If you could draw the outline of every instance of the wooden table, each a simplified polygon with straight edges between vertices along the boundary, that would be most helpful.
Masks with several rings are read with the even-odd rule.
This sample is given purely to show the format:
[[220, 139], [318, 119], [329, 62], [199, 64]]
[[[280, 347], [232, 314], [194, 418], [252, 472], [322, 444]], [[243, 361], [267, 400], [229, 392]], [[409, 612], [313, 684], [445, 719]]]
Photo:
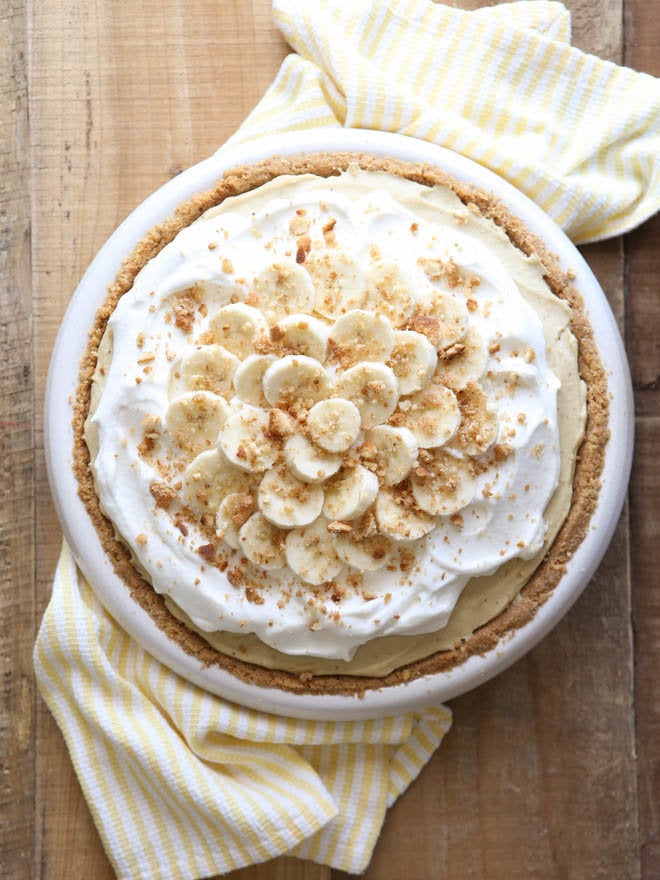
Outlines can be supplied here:
[[[47, 601], [61, 538], [44, 470], [42, 420], [45, 375], [55, 334], [67, 302], [89, 260], [122, 218], [163, 181], [211, 153], [231, 134], [270, 83], [287, 48], [272, 23], [269, 0], [86, 0], [4, 0], [0, 6], [4, 66], [1, 73], [0, 371], [2, 504], [0, 530], [2, 706], [0, 713], [2, 878], [108, 878], [112, 875], [56, 725], [35, 691], [30, 657], [36, 629]], [[419, 779], [390, 812], [367, 877], [373, 880], [400, 878], [634, 880], [660, 877], [659, 803], [660, 796], [660, 629], [657, 450], [660, 427], [658, 408], [659, 218], [630, 235], [583, 249], [625, 328], [636, 392], [638, 445], [629, 502], [610, 550], [592, 584], [569, 616], [535, 651], [498, 679], [453, 702], [455, 727]], [[655, 4], [639, 0], [570, 0], [577, 46], [659, 75], [660, 23]], [[285, 858], [231, 875], [236, 878], [339, 880], [338, 871]]]

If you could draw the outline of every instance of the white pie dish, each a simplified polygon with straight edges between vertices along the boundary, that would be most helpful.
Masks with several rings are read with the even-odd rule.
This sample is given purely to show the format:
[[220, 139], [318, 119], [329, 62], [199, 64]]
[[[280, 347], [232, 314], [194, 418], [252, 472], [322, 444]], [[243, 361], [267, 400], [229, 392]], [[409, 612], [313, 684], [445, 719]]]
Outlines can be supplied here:
[[[292, 135], [264, 138], [255, 143], [210, 158], [179, 175], [147, 199], [124, 222], [103, 247], [84, 276], [68, 308], [57, 339], [48, 376], [45, 419], [47, 464], [53, 495], [63, 530], [81, 567], [102, 602], [128, 633], [163, 663], [201, 687], [247, 706], [296, 717], [344, 720], [386, 716], [446, 700], [475, 687], [519, 659], [557, 623], [575, 601], [599, 564], [614, 531], [625, 495], [632, 454], [632, 396], [626, 359], [619, 332], [606, 300], [591, 271], [571, 243], [538, 207], [500, 178], [459, 155], [413, 139], [375, 132], [326, 129]], [[124, 257], [152, 226], [167, 217], [179, 203], [206, 189], [228, 168], [282, 155], [323, 151], [355, 151], [436, 165], [458, 179], [492, 192], [558, 255], [562, 267], [574, 269], [607, 377], [612, 417], [598, 506], [592, 519], [589, 533], [570, 561], [565, 576], [533, 619], [484, 656], [473, 656], [459, 667], [398, 686], [367, 691], [363, 698], [310, 694], [300, 695], [247, 683], [216, 667], [205, 667], [171, 640], [159, 629], [150, 616], [134, 602], [122, 580], [116, 575], [78, 493], [72, 466], [73, 430], [71, 422], [80, 361], [88, 341], [87, 332]]]

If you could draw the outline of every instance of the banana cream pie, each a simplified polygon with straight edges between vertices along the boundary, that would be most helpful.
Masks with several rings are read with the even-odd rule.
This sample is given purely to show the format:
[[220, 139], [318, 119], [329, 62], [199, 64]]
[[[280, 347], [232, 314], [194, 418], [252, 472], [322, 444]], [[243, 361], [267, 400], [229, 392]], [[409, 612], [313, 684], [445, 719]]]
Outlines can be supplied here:
[[560, 579], [565, 563], [584, 535], [597, 498], [607, 426], [606, 384], [579, 295], [542, 244], [487, 193], [471, 189], [431, 168], [356, 155], [317, 155], [272, 161], [226, 174], [213, 191], [199, 195], [141, 242], [123, 267], [97, 319], [82, 368], [76, 413], [76, 469], [80, 490], [106, 548], [134, 597], [184, 649], [254, 682], [296, 690], [361, 691], [442, 670], [490, 647], [530, 619]]

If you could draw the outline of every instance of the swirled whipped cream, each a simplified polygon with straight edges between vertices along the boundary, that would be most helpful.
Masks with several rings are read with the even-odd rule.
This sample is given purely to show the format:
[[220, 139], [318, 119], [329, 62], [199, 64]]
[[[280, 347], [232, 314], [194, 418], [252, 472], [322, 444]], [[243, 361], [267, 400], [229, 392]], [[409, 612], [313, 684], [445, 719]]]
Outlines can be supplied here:
[[335, 179], [285, 178], [227, 202], [184, 230], [145, 266], [110, 318], [101, 347], [94, 405], [86, 431], [100, 504], [156, 590], [173, 600], [200, 630], [256, 634], [264, 643], [285, 653], [349, 660], [358, 646], [378, 636], [427, 633], [443, 627], [469, 578], [494, 572], [514, 556], [529, 560], [542, 549], [546, 526], [543, 513], [557, 485], [560, 463], [557, 417], [558, 380], [547, 363], [542, 322], [496, 254], [452, 221], [436, 222], [404, 205], [384, 188], [356, 187], [354, 171]]

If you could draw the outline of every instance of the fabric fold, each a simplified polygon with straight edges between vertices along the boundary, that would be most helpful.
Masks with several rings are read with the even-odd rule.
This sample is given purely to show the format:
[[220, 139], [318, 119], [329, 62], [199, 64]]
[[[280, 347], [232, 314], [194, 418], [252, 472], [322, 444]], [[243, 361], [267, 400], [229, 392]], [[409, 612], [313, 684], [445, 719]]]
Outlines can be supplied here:
[[653, 77], [600, 59], [570, 46], [570, 16], [562, 4], [543, 0], [505, 4], [468, 12], [423, 0], [386, 4], [362, 0], [347, 5], [331, 0], [308, 4], [303, 0], [275, 0], [275, 23], [297, 54], [286, 58], [274, 83], [230, 142], [234, 144], [272, 133], [328, 125], [389, 131], [419, 138], [459, 152], [498, 173], [540, 205], [577, 244], [595, 241], [629, 231], [659, 210], [660, 197], [660, 83]]
[[[312, 722], [276, 716], [235, 705], [190, 684], [151, 657], [114, 622], [80, 573], [67, 544], [63, 545], [50, 602], [41, 625], [35, 650], [35, 669], [41, 693], [63, 732], [76, 772], [105, 847], [119, 878], [191, 878], [226, 872], [288, 853], [354, 872], [365, 870], [394, 791], [398, 796], [419, 773], [451, 725], [451, 713], [441, 706], [397, 717], [361, 722]], [[415, 733], [422, 723], [431, 736]]]

